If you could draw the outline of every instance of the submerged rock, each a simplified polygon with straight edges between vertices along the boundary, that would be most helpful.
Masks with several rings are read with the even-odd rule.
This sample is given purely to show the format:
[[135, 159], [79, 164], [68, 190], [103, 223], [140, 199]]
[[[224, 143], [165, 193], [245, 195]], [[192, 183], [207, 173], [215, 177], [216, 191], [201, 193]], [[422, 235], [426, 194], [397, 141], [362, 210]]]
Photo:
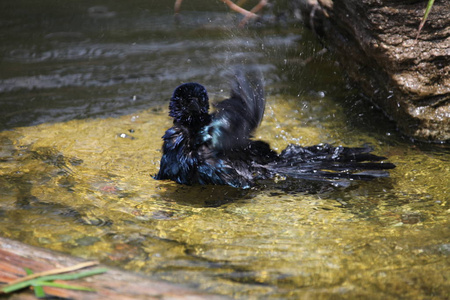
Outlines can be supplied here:
[[439, 142], [450, 141], [450, 7], [445, 0], [436, 0], [424, 27], [416, 41], [418, 27], [426, 7], [426, 1], [362, 0], [293, 0], [298, 16], [320, 36], [326, 39], [329, 47], [338, 54], [340, 62], [352, 79], [358, 82], [370, 99], [381, 108], [396, 122], [400, 131], [413, 139]]

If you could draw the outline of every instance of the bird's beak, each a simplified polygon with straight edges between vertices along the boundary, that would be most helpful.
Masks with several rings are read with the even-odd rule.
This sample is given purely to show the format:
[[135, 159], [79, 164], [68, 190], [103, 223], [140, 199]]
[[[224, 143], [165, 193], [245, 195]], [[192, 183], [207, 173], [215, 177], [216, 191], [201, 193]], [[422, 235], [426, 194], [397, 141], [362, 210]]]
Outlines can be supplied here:
[[197, 98], [190, 98], [189, 101], [190, 101], [187, 106], [188, 110], [191, 112], [199, 112], [200, 110], [200, 106]]

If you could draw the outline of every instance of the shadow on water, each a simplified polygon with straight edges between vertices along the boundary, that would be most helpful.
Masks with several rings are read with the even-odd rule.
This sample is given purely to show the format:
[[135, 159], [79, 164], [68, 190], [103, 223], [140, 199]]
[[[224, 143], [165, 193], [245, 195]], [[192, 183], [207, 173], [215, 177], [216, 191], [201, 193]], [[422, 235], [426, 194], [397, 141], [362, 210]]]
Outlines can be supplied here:
[[219, 207], [226, 204], [247, 199], [251, 199], [254, 192], [251, 190], [238, 189], [226, 186], [187, 186], [166, 182], [159, 185], [161, 186], [165, 186], [164, 191], [160, 193], [161, 197], [167, 201], [174, 201], [180, 205], [195, 207]]
[[338, 194], [343, 193], [347, 190], [352, 188], [351, 182], [343, 186], [337, 186], [333, 183], [316, 181], [284, 179], [280, 181], [275, 181], [270, 180], [258, 182], [255, 186], [249, 189], [239, 189], [227, 186], [216, 186], [212, 185], [204, 186], [186, 186], [177, 184], [170, 182], [161, 183], [159, 187], [164, 191], [160, 193], [161, 197], [167, 201], [174, 201], [181, 205], [196, 207], [217, 207], [236, 202], [244, 202], [249, 201], [262, 193], [267, 193], [272, 197], [289, 194], [298, 196], [301, 195], [312, 195], [319, 194], [330, 199], [339, 198]]

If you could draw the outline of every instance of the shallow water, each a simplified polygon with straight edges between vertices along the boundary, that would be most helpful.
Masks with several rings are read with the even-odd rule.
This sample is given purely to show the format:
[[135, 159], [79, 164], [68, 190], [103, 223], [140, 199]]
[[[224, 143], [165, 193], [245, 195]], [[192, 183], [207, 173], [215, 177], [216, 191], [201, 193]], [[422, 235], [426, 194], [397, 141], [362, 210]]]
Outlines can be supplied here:
[[[191, 0], [186, 6], [179, 26], [174, 23], [170, 6], [142, 1], [131, 6], [119, 5], [92, 9], [92, 3], [82, 1], [75, 7], [62, 8], [47, 0], [38, 5], [19, 1], [1, 10], [0, 106], [2, 110], [0, 140], [0, 228], [2, 236], [88, 258], [96, 258], [108, 264], [240, 299], [343, 299], [446, 298], [450, 289], [450, 258], [449, 149], [444, 146], [414, 144], [398, 135], [393, 124], [347, 84], [332, 54], [316, 55], [322, 48], [306, 30], [297, 26], [263, 25], [241, 30], [234, 26], [240, 21], [220, 5], [202, 6], [206, 11], [190, 11], [197, 3]], [[369, 182], [356, 182], [345, 188], [302, 182], [266, 182], [249, 191], [215, 186], [189, 187], [151, 179], [158, 169], [162, 134], [172, 124], [167, 113], [167, 101], [174, 87], [185, 80], [204, 83], [214, 101], [226, 97], [228, 84], [223, 76], [234, 64], [258, 64], [266, 77], [267, 105], [265, 117], [255, 137], [268, 141], [279, 151], [290, 143], [308, 145], [324, 142], [354, 146], [369, 143], [398, 167], [391, 172], [391, 177]]]

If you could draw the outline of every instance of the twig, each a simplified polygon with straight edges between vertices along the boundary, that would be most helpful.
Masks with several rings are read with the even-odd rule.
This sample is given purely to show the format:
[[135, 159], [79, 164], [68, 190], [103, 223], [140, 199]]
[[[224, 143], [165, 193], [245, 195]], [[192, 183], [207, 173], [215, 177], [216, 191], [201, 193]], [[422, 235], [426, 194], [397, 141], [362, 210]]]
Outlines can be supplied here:
[[256, 14], [249, 11], [237, 5], [230, 0], [222, 0], [222, 2], [223, 2], [229, 6], [229, 8], [235, 11], [244, 15], [244, 16], [252, 18], [253, 17], [257, 17], [257, 15]]
[[[243, 15], [244, 15], [244, 19], [241, 22], [241, 26], [246, 23], [248, 19], [252, 18], [256, 18], [258, 16], [254, 13], [261, 9], [267, 4], [267, 0], [260, 0], [260, 2], [250, 11], [247, 10], [241, 7], [230, 0], [220, 0], [224, 3], [232, 10], [233, 10]], [[183, 0], [176, 0], [174, 5], [174, 9], [175, 15], [179, 15], [181, 5]]]
[[256, 16], [256, 13], [262, 9], [267, 5], [268, 1], [266, 0], [260, 0], [260, 2], [255, 6], [251, 9], [250, 13], [253, 13], [254, 15], [254, 16], [250, 15], [245, 15], [242, 21], [240, 22], [239, 27], [243, 27], [247, 22], [249, 19], [255, 16]]
[[181, 4], [183, 0], [176, 0], [175, 5], [174, 3], [174, 8], [175, 14], [178, 14], [180, 10]]

